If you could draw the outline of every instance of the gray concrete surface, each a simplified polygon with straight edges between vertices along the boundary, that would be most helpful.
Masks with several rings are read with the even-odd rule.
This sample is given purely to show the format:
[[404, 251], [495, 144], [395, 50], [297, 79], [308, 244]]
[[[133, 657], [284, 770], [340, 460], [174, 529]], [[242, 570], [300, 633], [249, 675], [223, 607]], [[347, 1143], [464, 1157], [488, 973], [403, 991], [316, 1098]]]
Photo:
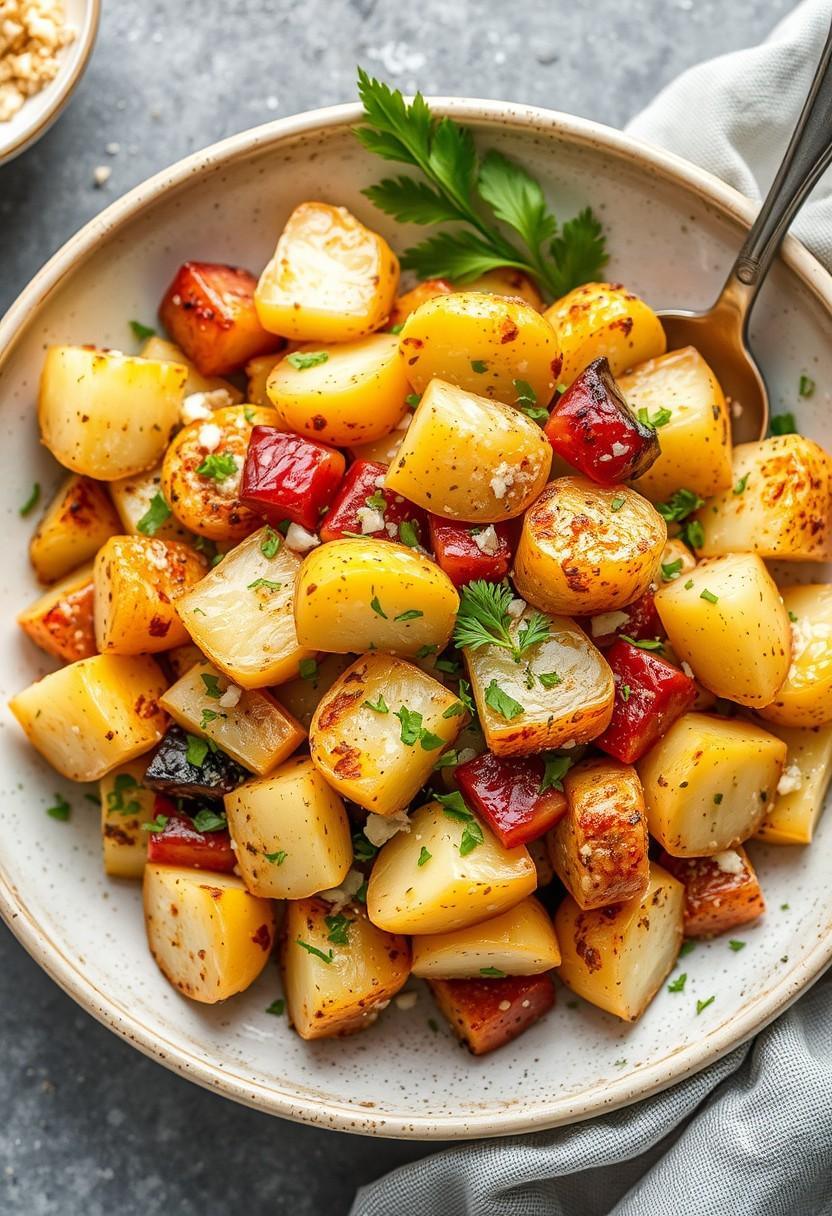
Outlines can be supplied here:
[[[517, 0], [423, 0], [413, 7], [385, 0], [105, 0], [101, 32], [91, 65], [68, 111], [39, 144], [0, 172], [0, 313], [57, 246], [109, 201], [158, 169], [199, 147], [269, 118], [353, 98], [356, 62], [402, 88], [528, 101], [621, 125], [666, 82], [694, 61], [758, 41], [792, 5], [791, 0]], [[373, 1141], [289, 1124], [233, 1105], [174, 1076], [125, 1045], [80, 1010], [47, 979], [5, 929], [0, 929], [0, 1215], [7, 1216], [204, 1216], [242, 1211], [247, 1216], [342, 1216], [357, 1185], [428, 1151], [432, 1146]], [[106, 163], [113, 171], [105, 188], [93, 186], [94, 169]]]

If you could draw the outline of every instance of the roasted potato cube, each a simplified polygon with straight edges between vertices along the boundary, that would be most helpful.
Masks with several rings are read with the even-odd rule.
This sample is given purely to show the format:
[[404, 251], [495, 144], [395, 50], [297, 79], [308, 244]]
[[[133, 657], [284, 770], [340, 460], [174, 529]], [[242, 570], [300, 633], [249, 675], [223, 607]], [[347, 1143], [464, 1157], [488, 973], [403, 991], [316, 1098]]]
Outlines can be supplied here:
[[744, 849], [738, 846], [709, 857], [697, 858], [675, 858], [664, 852], [661, 864], [682, 883], [685, 889], [684, 912], [684, 935], [689, 938], [710, 937], [735, 929], [756, 919], [765, 912], [765, 903], [754, 868]]
[[750, 722], [690, 712], [679, 718], [638, 764], [647, 813], [649, 831], [671, 855], [681, 857], [711, 856], [735, 846], [755, 834], [774, 797], [786, 760], [786, 745], [778, 738]]
[[666, 501], [681, 485], [704, 497], [731, 489], [734, 483], [732, 478], [730, 417], [722, 390], [708, 364], [693, 347], [686, 347], [650, 360], [619, 379], [619, 388], [633, 411], [646, 421], [656, 420], [661, 455], [638, 480], [637, 490], [653, 502]]
[[246, 782], [224, 798], [231, 836], [237, 847], [238, 864], [247, 888], [255, 894], [270, 898], [301, 899], [321, 891], [337, 887], [349, 870], [353, 855], [349, 823], [342, 799], [328, 784], [305, 755], [289, 760], [267, 776]]
[[65, 480], [47, 508], [30, 542], [29, 553], [32, 565], [39, 580], [44, 583], [52, 583], [92, 559], [108, 538], [121, 530], [119, 518], [104, 486], [86, 477], [72, 475]]
[[460, 599], [448, 576], [424, 554], [391, 541], [368, 538], [346, 538], [323, 545], [308, 554], [298, 575], [294, 606], [298, 641], [310, 650], [346, 653], [363, 652], [375, 648], [411, 657], [428, 647], [435, 652], [448, 645]]
[[571, 990], [591, 1003], [627, 1021], [637, 1021], [656, 994], [675, 963], [682, 943], [685, 890], [682, 884], [657, 863], [651, 863], [649, 882], [645, 893], [621, 904], [584, 911], [568, 895], [556, 911], [555, 926], [562, 953], [559, 977]]
[[310, 725], [310, 755], [315, 765], [338, 792], [368, 810], [383, 815], [394, 815], [404, 809], [427, 780], [444, 748], [455, 742], [464, 720], [464, 706], [453, 693], [416, 666], [386, 654], [368, 653], [351, 665], [322, 697]]
[[41, 376], [38, 415], [42, 441], [59, 463], [79, 474], [111, 482], [152, 467], [159, 462], [178, 422], [187, 370], [183, 365], [139, 358], [79, 346], [53, 346], [48, 349]]
[[380, 333], [347, 343], [327, 347], [305, 346], [277, 363], [267, 380], [267, 395], [284, 427], [299, 434], [338, 446], [368, 443], [390, 435], [407, 412], [406, 399], [409, 387], [398, 353], [398, 341], [395, 335]]
[[212, 740], [218, 747], [254, 773], [265, 774], [288, 758], [305, 739], [306, 731], [267, 691], [245, 690], [238, 687], [205, 659], [190, 668], [161, 698], [160, 704], [184, 729], [194, 735]]
[[555, 990], [550, 978], [546, 974], [528, 977], [510, 977], [501, 979], [439, 980], [430, 981], [431, 990], [441, 1012], [456, 1034], [474, 1055], [483, 1055], [500, 1047], [515, 1039], [551, 1009], [555, 1002]]
[[270, 332], [300, 341], [348, 342], [371, 333], [383, 324], [391, 311], [399, 279], [399, 262], [383, 238], [362, 225], [347, 209], [319, 202], [304, 202], [294, 209], [280, 237], [274, 255], [260, 277], [254, 297], [260, 321]]
[[519, 516], [535, 499], [546, 483], [552, 460], [552, 449], [540, 427], [516, 408], [474, 394], [435, 378], [424, 392], [385, 479], [386, 487], [439, 516], [481, 525]]
[[30, 640], [49, 654], [65, 662], [71, 662], [97, 654], [93, 617], [93, 567], [89, 563], [63, 579], [17, 616], [18, 623]]
[[382, 847], [375, 860], [367, 889], [367, 908], [370, 919], [382, 929], [409, 934], [436, 934], [461, 929], [508, 910], [536, 889], [536, 869], [524, 845], [505, 850], [488, 828], [464, 807], [429, 802], [412, 813], [408, 828], [396, 834]]
[[110, 483], [110, 493], [120, 519], [120, 526], [115, 531], [133, 535], [139, 534], [187, 543], [192, 540], [191, 534], [173, 513], [162, 492], [162, 465], [158, 465], [153, 469]]
[[259, 356], [249, 361], [246, 365], [247, 387], [246, 400], [252, 404], [266, 408], [273, 408], [267, 393], [267, 384], [269, 376], [276, 365], [280, 362], [282, 355], [277, 353]]
[[545, 611], [569, 615], [586, 615], [609, 612], [632, 603], [647, 591], [657, 571], [667, 537], [666, 523], [648, 501], [624, 486], [602, 487], [583, 477], [561, 477], [549, 484], [526, 513], [515, 559], [514, 579], [519, 595]]
[[619, 284], [588, 283], [576, 288], [550, 306], [543, 314], [558, 334], [563, 359], [559, 380], [567, 387], [588, 364], [602, 356], [608, 359], [613, 376], [618, 378], [627, 370], [665, 353], [666, 339], [660, 320], [648, 305]]
[[307, 659], [301, 666], [302, 674], [295, 679], [281, 685], [280, 694], [281, 703], [308, 732], [316, 709], [322, 698], [336, 680], [355, 660], [356, 655], [324, 655], [317, 659]]
[[208, 568], [205, 559], [188, 546], [175, 542], [140, 536], [115, 536], [99, 549], [94, 566], [94, 614], [96, 642], [100, 653], [129, 654], [156, 653], [188, 642], [188, 635], [177, 615], [174, 605], [177, 598], [201, 578]]
[[327, 903], [319, 899], [292, 900], [287, 904], [281, 935], [281, 960], [288, 1013], [295, 1030], [304, 1040], [352, 1034], [372, 1024], [407, 980], [410, 969], [410, 951], [406, 938], [382, 931], [371, 923], [362, 907], [352, 904], [343, 913], [333, 916]]
[[[243, 401], [243, 394], [229, 380], [216, 376], [203, 376], [180, 348], [170, 341], [154, 335], [143, 344], [141, 351], [142, 358], [166, 362], [179, 363], [187, 368], [188, 373], [184, 388], [185, 399], [193, 394], [216, 394], [215, 400], [222, 400], [222, 405], [231, 405]], [[218, 397], [220, 393], [225, 393], [227, 400]]]
[[634, 768], [611, 759], [585, 761], [569, 771], [563, 782], [567, 801], [567, 813], [550, 831], [547, 838], [553, 868], [580, 908], [587, 910], [621, 902], [644, 894], [649, 876], [647, 825], [641, 784]]
[[93, 781], [151, 748], [161, 738], [166, 718], [158, 702], [166, 684], [164, 675], [154, 660], [146, 656], [124, 656], [107, 654], [81, 660], [47, 675], [12, 698], [9, 706], [32, 744], [61, 775], [76, 781]]
[[400, 448], [406, 432], [397, 428], [395, 431], [375, 441], [365, 444], [348, 445], [348, 450], [354, 461], [369, 461], [378, 462], [388, 466], [392, 463]]
[[[499, 267], [485, 273], [464, 285], [464, 290], [471, 292], [486, 292], [520, 299], [537, 311], [542, 312], [544, 308], [544, 301], [533, 280], [521, 271], [511, 267]], [[455, 290], [462, 290], [461, 286]]]
[[530, 398], [544, 408], [548, 406], [559, 378], [561, 359], [557, 334], [547, 319], [523, 300], [489, 292], [465, 290], [451, 294], [439, 294], [423, 303], [407, 319], [399, 337], [399, 349], [408, 380], [416, 393], [423, 393], [435, 378], [482, 397], [509, 404]]
[[111, 876], [135, 879], [142, 878], [147, 857], [147, 835], [141, 825], [154, 819], [156, 792], [143, 784], [146, 760], [141, 758], [120, 766], [104, 776], [100, 780], [101, 820], [104, 871]]
[[300, 660], [311, 657], [312, 651], [299, 645], [292, 608], [295, 584], [302, 562], [284, 543], [271, 558], [265, 554], [270, 551], [268, 529], [262, 529], [242, 541], [196, 586], [176, 601], [176, 610], [191, 637], [205, 655], [233, 682], [245, 688], [260, 688], [296, 677]]
[[773, 700], [759, 711], [767, 721], [793, 727], [807, 727], [832, 722], [832, 584], [806, 584], [781, 589], [783, 607], [791, 623], [791, 662], [786, 679], [779, 687]]
[[168, 448], [162, 466], [161, 492], [179, 522], [192, 532], [216, 541], [237, 541], [250, 534], [261, 522], [258, 516], [241, 502], [240, 495], [242, 469], [253, 429], [257, 425], [268, 425], [274, 422], [274, 411], [256, 407], [234, 406], [215, 411], [208, 423], [197, 421], [183, 428]]
[[715, 694], [747, 706], [762, 707], [771, 703], [789, 673], [792, 645], [789, 619], [777, 588], [761, 559], [756, 554], [742, 553], [700, 562], [687, 576], [662, 585], [655, 593], [655, 604], [676, 656], [689, 664], [697, 681]]
[[456, 288], [447, 280], [439, 278], [427, 280], [417, 283], [415, 287], [399, 295], [395, 299], [392, 311], [389, 318], [389, 325], [392, 329], [396, 327], [401, 327], [411, 314], [426, 301], [440, 295], [446, 295], [452, 293]]
[[178, 270], [160, 305], [159, 316], [167, 331], [203, 376], [225, 376], [241, 369], [249, 359], [275, 349], [278, 345], [273, 334], [265, 330], [258, 317], [254, 298], [257, 279], [247, 270], [220, 264], [185, 262]]
[[165, 659], [175, 679], [179, 679], [196, 664], [204, 660], [204, 656], [197, 646], [190, 642], [175, 648], [165, 653]]
[[238, 877], [220, 873], [148, 863], [145, 868], [143, 890], [146, 932], [150, 951], [166, 979], [183, 994], [201, 1003], [214, 1004], [246, 989], [260, 974], [268, 961], [275, 934], [274, 915], [270, 902], [251, 895]]
[[698, 548], [702, 556], [716, 556], [745, 551], [757, 553], [760, 557], [794, 561], [821, 561], [832, 557], [832, 516], [830, 509], [832, 486], [829, 457], [818, 444], [800, 435], [788, 434], [736, 446], [733, 453], [732, 485], [708, 501], [695, 516], [703, 528], [704, 542]]
[[[602, 656], [573, 621], [564, 617], [549, 616], [549, 633], [524, 663], [517, 663], [511, 652], [496, 645], [462, 648], [487, 745], [496, 755], [520, 755], [587, 742], [603, 732], [609, 723], [614, 701], [613, 674]], [[509, 628], [514, 639], [533, 614], [527, 607]]]
[[547, 971], [560, 964], [560, 953], [551, 918], [536, 898], [529, 896], [507, 911], [478, 924], [446, 933], [418, 936], [413, 941], [413, 974], [428, 979], [473, 979], [533, 975]]
[[832, 777], [832, 724], [801, 729], [767, 724], [767, 729], [788, 746], [786, 765], [777, 788], [777, 797], [773, 804], [767, 803], [764, 817], [756, 833], [757, 838], [767, 843], [780, 844], [808, 844], [812, 841], [814, 830], [823, 808], [825, 796]]

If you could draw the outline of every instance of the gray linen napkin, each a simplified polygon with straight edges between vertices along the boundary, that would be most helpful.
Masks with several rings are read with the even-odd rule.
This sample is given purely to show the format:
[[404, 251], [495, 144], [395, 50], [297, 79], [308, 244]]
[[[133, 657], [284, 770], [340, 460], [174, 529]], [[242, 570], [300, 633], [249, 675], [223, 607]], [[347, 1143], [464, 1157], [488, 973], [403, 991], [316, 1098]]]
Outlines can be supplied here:
[[[466, 1143], [401, 1168], [359, 1191], [350, 1216], [655, 1216], [666, 1213], [712, 1216], [832, 1216], [832, 975], [828, 975], [775, 1023], [703, 1072], [640, 1104], [570, 1127], [503, 1140]], [[629, 126], [633, 134], [663, 145], [714, 172], [750, 197], [759, 198], [770, 182], [803, 101], [832, 16], [832, 0], [805, 0], [761, 46], [733, 53], [690, 69], [669, 86]], [[793, 230], [828, 268], [832, 269], [832, 185], [827, 177], [801, 214]]]

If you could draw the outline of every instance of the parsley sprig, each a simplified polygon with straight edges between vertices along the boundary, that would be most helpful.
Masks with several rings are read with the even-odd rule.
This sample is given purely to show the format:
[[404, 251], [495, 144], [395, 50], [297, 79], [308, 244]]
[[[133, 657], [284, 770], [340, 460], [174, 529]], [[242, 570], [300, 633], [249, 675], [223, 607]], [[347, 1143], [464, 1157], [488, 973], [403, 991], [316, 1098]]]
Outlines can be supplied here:
[[543, 613], [535, 612], [523, 620], [515, 635], [511, 630], [513, 619], [508, 609], [514, 597], [511, 588], [506, 584], [495, 584], [482, 580], [474, 580], [461, 588], [461, 600], [454, 635], [455, 645], [475, 650], [486, 645], [495, 645], [510, 652], [518, 663], [530, 649], [549, 638], [550, 620]]
[[[358, 68], [358, 92], [364, 107], [364, 124], [355, 133], [365, 148], [386, 160], [418, 168], [426, 180], [403, 175], [386, 178], [363, 192], [377, 207], [398, 221], [425, 225], [455, 223], [464, 227], [440, 231], [404, 252], [402, 266], [416, 271], [422, 278], [445, 277], [464, 283], [498, 267], [515, 267], [532, 277], [555, 299], [581, 284], [598, 278], [608, 259], [601, 224], [589, 207], [559, 227], [537, 180], [519, 165], [492, 148], [480, 160], [470, 131], [450, 118], [434, 116], [420, 92], [410, 101]], [[514, 231], [520, 238], [520, 246], [505, 237], [496, 220]]]

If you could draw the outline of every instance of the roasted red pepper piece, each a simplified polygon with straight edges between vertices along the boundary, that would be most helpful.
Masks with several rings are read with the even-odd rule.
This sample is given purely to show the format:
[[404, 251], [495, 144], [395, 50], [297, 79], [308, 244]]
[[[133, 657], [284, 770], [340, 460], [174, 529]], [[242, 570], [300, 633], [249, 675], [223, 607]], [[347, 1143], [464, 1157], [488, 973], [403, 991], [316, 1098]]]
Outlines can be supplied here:
[[186, 262], [178, 270], [160, 305], [160, 318], [169, 335], [204, 376], [225, 376], [241, 369], [248, 360], [256, 356], [279, 350], [285, 344], [283, 339], [266, 331], [260, 323], [253, 300], [258, 279], [247, 270], [221, 264]]
[[516, 528], [510, 523], [498, 523], [491, 525], [496, 536], [496, 541], [489, 535], [490, 544], [482, 550], [476, 542], [476, 535], [482, 536], [485, 530], [482, 525], [455, 522], [430, 514], [429, 521], [431, 546], [438, 565], [449, 577], [456, 587], [474, 580], [479, 579], [497, 583], [505, 578], [511, 566], [516, 539]]
[[539, 756], [501, 758], [486, 752], [455, 768], [455, 777], [465, 799], [482, 817], [503, 845], [508, 848], [527, 843], [540, 837], [562, 817], [568, 807], [564, 793], [554, 788], [540, 791], [545, 769], [544, 760]]
[[602, 650], [618, 641], [623, 634], [638, 641], [659, 639], [667, 636], [655, 605], [653, 592], [647, 591], [637, 600], [620, 610], [621, 614], [627, 616], [627, 620], [620, 623], [615, 628], [604, 633], [596, 633], [597, 625], [593, 626], [592, 618], [580, 621], [581, 625], [591, 637], [594, 644]]
[[233, 872], [236, 860], [227, 828], [205, 833], [197, 830], [191, 817], [180, 811], [172, 801], [158, 794], [154, 803], [155, 816], [164, 816], [167, 820], [162, 830], [148, 833], [148, 860], [162, 864], [223, 872]]
[[639, 421], [629, 408], [612, 375], [606, 357], [591, 362], [556, 402], [544, 429], [555, 452], [588, 477], [602, 485], [609, 486], [635, 478], [647, 471], [660, 454], [659, 441], [654, 428]]
[[668, 730], [672, 723], [692, 706], [697, 694], [695, 682], [681, 671], [652, 652], [644, 650], [623, 641], [617, 641], [604, 655], [612, 670], [615, 684], [615, 700], [611, 721], [604, 733], [592, 742], [595, 746], [625, 763], [633, 763], [640, 759], [656, 740]]
[[309, 530], [317, 529], [323, 511], [327, 509], [344, 475], [346, 461], [341, 452], [319, 442], [281, 431], [274, 427], [259, 425], [252, 429], [241, 481], [240, 499], [247, 506], [275, 525], [287, 519]]
[[[404, 522], [415, 525], [415, 540], [426, 545], [427, 528], [425, 511], [406, 499], [382, 486], [387, 469], [383, 463], [359, 459], [351, 465], [330, 510], [320, 528], [321, 540], [326, 541], [338, 539], [347, 534], [358, 534], [408, 543], [413, 538], [406, 529], [403, 538], [400, 527]], [[378, 511], [383, 515], [384, 526], [367, 531], [364, 524], [371, 521], [365, 513], [363, 519], [359, 513]]]
[[479, 979], [439, 980], [429, 983], [440, 1010], [455, 1032], [475, 1055], [482, 1055], [510, 1042], [543, 1016], [555, 1004], [555, 989], [548, 975]]

